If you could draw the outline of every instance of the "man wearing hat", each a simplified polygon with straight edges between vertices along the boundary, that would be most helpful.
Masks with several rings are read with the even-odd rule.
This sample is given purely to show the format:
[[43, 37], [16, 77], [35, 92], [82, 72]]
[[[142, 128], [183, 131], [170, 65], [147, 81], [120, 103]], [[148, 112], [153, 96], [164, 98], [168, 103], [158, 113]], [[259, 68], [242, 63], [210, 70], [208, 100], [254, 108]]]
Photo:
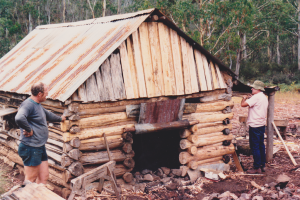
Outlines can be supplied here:
[[257, 80], [251, 85], [252, 89], [252, 95], [244, 96], [241, 102], [242, 107], [249, 107], [247, 124], [249, 125], [249, 139], [250, 147], [252, 151], [253, 157], [254, 158], [253, 169], [246, 171], [251, 174], [255, 174], [260, 173], [265, 171], [266, 154], [265, 153], [264, 137], [266, 120], [268, 104], [268, 98], [263, 94], [264, 88], [264, 83]]

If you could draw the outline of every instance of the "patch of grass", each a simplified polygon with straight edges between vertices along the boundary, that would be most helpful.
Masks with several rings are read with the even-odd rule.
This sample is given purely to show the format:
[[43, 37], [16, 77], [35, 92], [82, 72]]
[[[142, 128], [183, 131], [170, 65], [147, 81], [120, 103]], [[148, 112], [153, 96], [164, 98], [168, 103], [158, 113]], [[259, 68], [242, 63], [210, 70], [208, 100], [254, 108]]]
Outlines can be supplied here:
[[284, 92], [280, 91], [275, 93], [275, 102], [278, 103], [287, 103], [300, 104], [300, 93], [297, 91], [292, 91]]

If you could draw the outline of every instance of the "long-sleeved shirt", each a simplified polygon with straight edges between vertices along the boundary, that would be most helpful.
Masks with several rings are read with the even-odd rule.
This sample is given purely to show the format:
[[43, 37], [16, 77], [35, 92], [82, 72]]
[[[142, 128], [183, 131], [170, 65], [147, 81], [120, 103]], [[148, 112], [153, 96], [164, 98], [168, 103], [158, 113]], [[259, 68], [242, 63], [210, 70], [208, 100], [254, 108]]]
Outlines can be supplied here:
[[[60, 122], [62, 119], [58, 116], [49, 111], [42, 107], [42, 105], [36, 102], [30, 98], [28, 98], [21, 104], [19, 109], [15, 117], [15, 120], [18, 126], [20, 127], [21, 131], [21, 135], [20, 140], [23, 144], [34, 147], [38, 147], [42, 146], [47, 142], [48, 136], [48, 130], [47, 121], [56, 122]], [[33, 131], [33, 135], [29, 137], [25, 137], [22, 130], [26, 130], [27, 132], [31, 132], [32, 129]]]

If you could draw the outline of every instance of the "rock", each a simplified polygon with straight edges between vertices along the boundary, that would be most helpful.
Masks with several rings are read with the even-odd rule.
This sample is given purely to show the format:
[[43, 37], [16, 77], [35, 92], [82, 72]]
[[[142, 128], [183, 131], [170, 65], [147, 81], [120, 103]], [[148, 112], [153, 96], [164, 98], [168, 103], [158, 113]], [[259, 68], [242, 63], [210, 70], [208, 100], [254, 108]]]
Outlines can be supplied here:
[[141, 182], [143, 179], [142, 175], [138, 174], [136, 175], [135, 176], [136, 182]]
[[143, 192], [145, 191], [146, 183], [140, 183], [135, 185], [136, 190], [139, 190]]
[[271, 182], [270, 184], [269, 182], [269, 186], [271, 189], [275, 189], [276, 183], [275, 182]]
[[276, 190], [280, 191], [281, 188], [278, 186], [277, 188], [276, 186]]
[[237, 200], [235, 199], [239, 199], [238, 198], [235, 194], [231, 193], [228, 191], [225, 192], [218, 196], [218, 198], [222, 199], [223, 198], [227, 198]]
[[182, 173], [183, 172], [179, 169], [173, 169], [172, 168], [171, 173], [178, 177], [180, 177]]
[[255, 196], [251, 199], [254, 200], [263, 200], [263, 197], [261, 196]]
[[288, 188], [286, 188], [282, 191], [290, 196], [292, 196], [292, 190], [291, 189], [287, 187]]
[[298, 194], [300, 194], [300, 189], [297, 189], [296, 192]]
[[143, 180], [146, 181], [153, 181], [154, 180], [152, 175], [150, 174], [146, 174], [145, 176], [144, 174]]
[[277, 182], [277, 183], [276, 187], [280, 187], [281, 189], [285, 188], [287, 184], [290, 180], [290, 177], [286, 176], [288, 175], [282, 174], [278, 176], [276, 180]]
[[187, 175], [187, 170], [190, 168], [186, 166], [180, 166], [180, 169], [182, 172], [181, 176], [184, 177]]
[[278, 194], [280, 199], [284, 197], [285, 195], [286, 194], [281, 191], [280, 190]]
[[241, 198], [245, 198], [243, 199], [249, 200], [251, 198], [251, 194], [243, 193], [242, 193], [240, 197]]
[[258, 189], [256, 189], [252, 191], [251, 194], [254, 194], [258, 192]]
[[152, 174], [152, 171], [148, 169], [145, 169], [141, 172], [143, 175], [148, 174]]
[[166, 178], [162, 178], [160, 181], [163, 183], [166, 183], [171, 181], [171, 178], [167, 177]]
[[291, 199], [296, 200], [300, 200], [300, 196], [296, 195], [295, 195], [291, 197]]
[[267, 193], [269, 195], [274, 193], [274, 191], [270, 190], [268, 190]]
[[269, 185], [267, 184], [265, 184], [264, 187], [269, 188]]
[[162, 178], [164, 174], [163, 170], [160, 168], [158, 168], [157, 172], [156, 170], [156, 175]]
[[142, 174], [138, 171], [136, 172], [135, 172], [134, 176], [139, 175], [140, 175]]
[[270, 199], [278, 199], [278, 195], [276, 193], [272, 193], [270, 197], [272, 198]]
[[218, 199], [219, 193], [213, 193], [209, 196], [209, 200], [213, 200]]
[[176, 182], [172, 182], [166, 185], [166, 189], [171, 190], [176, 190], [178, 188], [179, 184]]
[[161, 167], [161, 168], [164, 173], [164, 174], [169, 175], [170, 171], [171, 171], [170, 168], [165, 167]]

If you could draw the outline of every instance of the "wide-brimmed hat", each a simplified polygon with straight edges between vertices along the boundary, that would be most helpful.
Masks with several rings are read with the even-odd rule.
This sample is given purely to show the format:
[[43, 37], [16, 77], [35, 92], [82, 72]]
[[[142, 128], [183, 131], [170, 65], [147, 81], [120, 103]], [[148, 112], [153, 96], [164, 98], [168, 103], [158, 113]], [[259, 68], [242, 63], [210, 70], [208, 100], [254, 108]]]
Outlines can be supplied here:
[[265, 91], [264, 87], [264, 83], [261, 81], [255, 80], [257, 81], [254, 81], [253, 85], [249, 85], [255, 89], [263, 91]]

